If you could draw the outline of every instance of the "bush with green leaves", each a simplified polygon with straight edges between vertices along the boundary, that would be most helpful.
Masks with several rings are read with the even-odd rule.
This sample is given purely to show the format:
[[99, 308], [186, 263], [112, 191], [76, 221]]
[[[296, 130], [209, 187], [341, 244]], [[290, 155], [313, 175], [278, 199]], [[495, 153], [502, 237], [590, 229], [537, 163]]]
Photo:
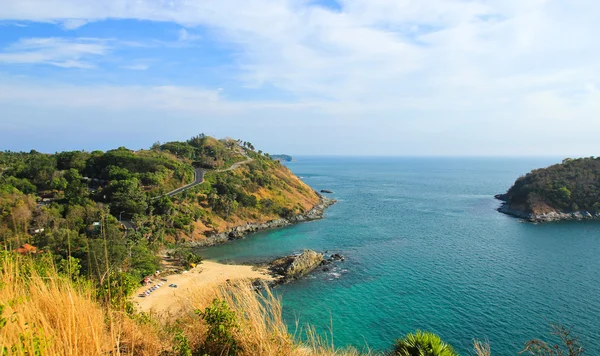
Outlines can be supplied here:
[[174, 339], [174, 346], [173, 348], [177, 355], [182, 356], [192, 356], [193, 354], [191, 346], [188, 338], [180, 331], [179, 331], [175, 334]]
[[411, 333], [396, 341], [394, 347], [392, 355], [395, 356], [458, 356], [451, 345], [441, 340], [439, 336], [433, 333], [418, 330], [414, 333]]
[[210, 306], [206, 307], [204, 311], [196, 310], [196, 314], [200, 315], [206, 323], [208, 328], [203, 352], [210, 354], [223, 355], [236, 355], [238, 348], [234, 335], [234, 333], [239, 327], [236, 320], [235, 312], [231, 310], [228, 304], [224, 301], [215, 298], [212, 302]]

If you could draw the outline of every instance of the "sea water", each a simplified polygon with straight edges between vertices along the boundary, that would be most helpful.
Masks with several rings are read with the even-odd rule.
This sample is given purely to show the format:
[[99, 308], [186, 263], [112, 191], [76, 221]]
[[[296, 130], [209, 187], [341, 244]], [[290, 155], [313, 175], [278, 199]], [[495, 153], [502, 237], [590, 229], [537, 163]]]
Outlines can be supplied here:
[[560, 162], [559, 158], [379, 158], [299, 157], [287, 166], [315, 190], [330, 189], [338, 203], [327, 210], [323, 220], [299, 224], [291, 227], [255, 234], [242, 240], [200, 251], [204, 257], [225, 261], [246, 262], [263, 261], [308, 249], [344, 254], [346, 261], [335, 264], [329, 272], [319, 271], [299, 281], [277, 288], [283, 302], [285, 319], [293, 333], [298, 323], [313, 325], [338, 346], [353, 346], [361, 349], [388, 350], [396, 338], [418, 329], [435, 332], [452, 345], [463, 355], [473, 354], [472, 339], [489, 341], [494, 355], [515, 355], [527, 340], [548, 336], [551, 323], [560, 323], [573, 328], [590, 355], [600, 355], [600, 222], [528, 223], [496, 212], [499, 203], [492, 195], [505, 192], [517, 178], [533, 169]]

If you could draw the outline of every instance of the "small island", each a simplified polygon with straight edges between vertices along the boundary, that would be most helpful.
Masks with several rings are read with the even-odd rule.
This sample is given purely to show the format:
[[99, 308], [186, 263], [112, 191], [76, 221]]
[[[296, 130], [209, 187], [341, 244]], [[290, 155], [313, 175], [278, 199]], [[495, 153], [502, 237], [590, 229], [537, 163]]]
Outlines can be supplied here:
[[524, 176], [518, 178], [512, 187], [504, 194], [497, 195], [494, 197], [504, 202], [497, 211], [533, 222], [545, 222], [565, 220], [573, 220], [596, 219], [600, 218], [600, 158], [590, 157], [575, 159], [564, 159], [562, 163], [550, 166], [546, 168], [534, 170]]
[[293, 161], [293, 157], [289, 155], [283, 154], [276, 154], [274, 155], [270, 155], [270, 159], [271, 157], [272, 159], [284, 162], [291, 162]]

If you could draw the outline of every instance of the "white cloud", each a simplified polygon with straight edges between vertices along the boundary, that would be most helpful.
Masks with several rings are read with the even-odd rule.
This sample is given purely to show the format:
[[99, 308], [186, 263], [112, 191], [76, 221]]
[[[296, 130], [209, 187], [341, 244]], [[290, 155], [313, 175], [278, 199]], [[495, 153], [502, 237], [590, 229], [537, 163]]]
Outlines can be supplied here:
[[219, 91], [185, 87], [161, 86], [146, 87], [142, 86], [116, 86], [112, 85], [90, 86], [67, 85], [52, 83], [37, 84], [25, 83], [20, 83], [13, 78], [5, 78], [0, 86], [1, 102], [23, 102], [30, 101], [44, 107], [58, 107], [74, 109], [88, 108], [93, 109], [120, 110], [132, 108], [137, 109], [178, 110], [192, 112], [201, 106], [205, 107], [220, 102]]
[[62, 22], [62, 27], [67, 30], [73, 30], [81, 27], [88, 23], [87, 22], [87, 21], [83, 19], [68, 19]]
[[[342, 11], [330, 11], [301, 0], [249, 0], [242, 6], [235, 0], [203, 1], [137, 1], [22, 0], [5, 2], [0, 8], [0, 19], [62, 22], [67, 20], [100, 21], [109, 18], [175, 22], [183, 26], [178, 34], [179, 40], [189, 40], [194, 26], [206, 26], [222, 40], [236, 47], [237, 64], [243, 71], [242, 79], [247, 87], [274, 87], [293, 96], [300, 106], [294, 110], [308, 112], [303, 105], [316, 106], [322, 122], [361, 129], [382, 136], [381, 142], [390, 141], [405, 129], [413, 137], [435, 146], [435, 139], [469, 154], [464, 142], [476, 142], [489, 145], [489, 151], [504, 149], [497, 144], [504, 138], [527, 139], [540, 135], [559, 136], [564, 129], [586, 141], [590, 132], [600, 133], [598, 94], [588, 88], [597, 88], [600, 82], [600, 47], [597, 43], [600, 27], [596, 18], [600, 10], [600, 2], [593, 0], [508, 0], [498, 1], [476, 0], [340, 0]], [[24, 50], [0, 54], [0, 61], [35, 61], [36, 55]], [[38, 62], [65, 65], [90, 64], [72, 55]], [[193, 103], [181, 98], [179, 109], [192, 107]], [[220, 100], [218, 107], [236, 107]], [[239, 120], [247, 120], [255, 116], [250, 112]], [[595, 147], [595, 141], [588, 139], [586, 147]], [[381, 132], [369, 125], [388, 128]]]
[[181, 42], [192, 42], [201, 39], [201, 36], [197, 35], [191, 34], [184, 28], [181, 28], [178, 32], [178, 41]]
[[44, 64], [67, 68], [93, 68], [94, 64], [86, 60], [93, 57], [103, 56], [108, 53], [109, 48], [104, 40], [89, 38], [78, 38], [74, 39], [58, 38], [26, 38], [5, 48], [0, 51], [0, 63], [35, 64]]

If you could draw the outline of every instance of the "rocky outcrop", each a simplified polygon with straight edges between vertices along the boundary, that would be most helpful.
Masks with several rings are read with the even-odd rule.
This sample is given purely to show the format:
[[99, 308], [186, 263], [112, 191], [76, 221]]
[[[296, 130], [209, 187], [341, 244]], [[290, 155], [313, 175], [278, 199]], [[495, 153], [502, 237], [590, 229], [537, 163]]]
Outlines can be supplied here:
[[[502, 213], [536, 223], [543, 222], [550, 222], [572, 220], [585, 220], [600, 219], [600, 213], [594, 213], [587, 211], [566, 212], [552, 211], [541, 213], [528, 212], [524, 210], [511, 207], [508, 202], [504, 202], [497, 210]], [[495, 197], [499, 200], [498, 196]]]
[[312, 209], [305, 213], [292, 216], [288, 218], [282, 218], [269, 221], [262, 223], [249, 223], [231, 228], [231, 230], [210, 236], [208, 236], [206, 240], [187, 243], [193, 247], [200, 247], [211, 246], [228, 242], [228, 241], [242, 238], [249, 234], [271, 229], [283, 227], [306, 221], [317, 220], [323, 218], [324, 212], [331, 205], [335, 204], [336, 200], [324, 196], [320, 196], [320, 200]]
[[494, 198], [505, 202], [508, 201], [508, 197], [507, 194], [496, 194], [498, 195], [494, 195]]
[[304, 250], [301, 254], [283, 257], [276, 260], [271, 263], [269, 268], [274, 275], [279, 276], [284, 283], [301, 277], [311, 272], [321, 265], [324, 261], [323, 255], [312, 250]]

